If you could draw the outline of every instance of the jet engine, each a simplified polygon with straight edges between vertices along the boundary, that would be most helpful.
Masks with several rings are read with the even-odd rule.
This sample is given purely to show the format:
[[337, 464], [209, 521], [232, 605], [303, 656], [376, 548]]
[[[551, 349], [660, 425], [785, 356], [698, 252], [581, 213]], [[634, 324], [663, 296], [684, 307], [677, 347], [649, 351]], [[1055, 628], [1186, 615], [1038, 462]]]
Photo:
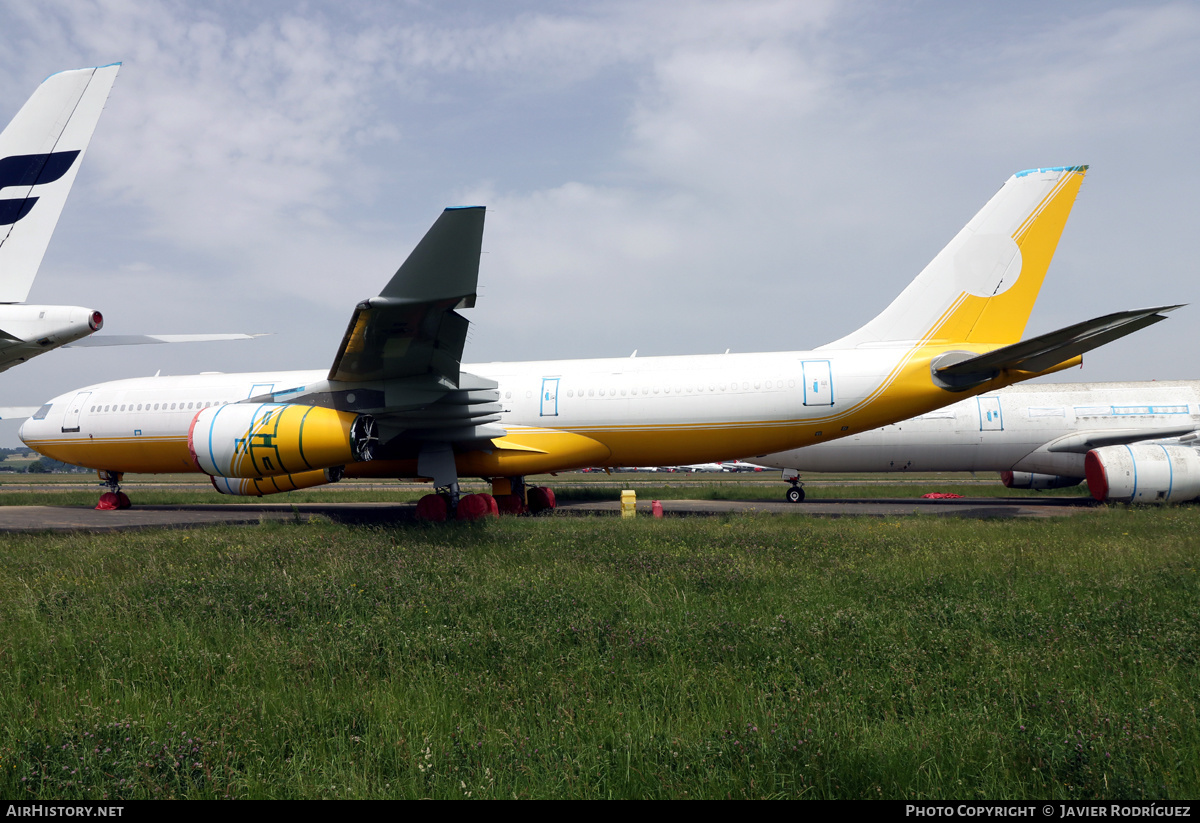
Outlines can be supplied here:
[[1107, 446], [1089, 451], [1085, 458], [1085, 470], [1089, 488], [1094, 498], [1102, 502], [1162, 503], [1190, 501], [1200, 496], [1200, 452], [1188, 446], [1143, 444], [1127, 446]]
[[234, 478], [214, 476], [210, 478], [213, 486], [219, 493], [238, 496], [261, 496], [323, 485], [340, 481], [343, 475], [343, 467], [332, 468], [277, 476], [258, 478]]
[[1017, 471], [1002, 471], [1000, 475], [1002, 483], [1009, 488], [1042, 490], [1072, 487], [1082, 482], [1084, 478]]
[[213, 477], [228, 478], [259, 478], [301, 474], [372, 459], [378, 438], [374, 417], [321, 407], [297, 405], [248, 403], [209, 407], [196, 414], [189, 431], [188, 444], [192, 458], [200, 470]]

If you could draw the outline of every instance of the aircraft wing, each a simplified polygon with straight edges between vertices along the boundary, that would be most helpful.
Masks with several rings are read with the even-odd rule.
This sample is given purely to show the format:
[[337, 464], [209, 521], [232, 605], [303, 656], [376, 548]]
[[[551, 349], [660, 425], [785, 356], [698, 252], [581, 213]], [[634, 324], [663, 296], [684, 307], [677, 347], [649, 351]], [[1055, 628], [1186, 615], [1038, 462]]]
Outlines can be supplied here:
[[212, 334], [174, 334], [152, 335], [95, 335], [83, 338], [65, 346], [65, 348], [86, 347], [100, 347], [129, 345], [237, 340], [245, 340], [265, 336], [261, 333], [252, 334], [236, 333], [216, 333]]
[[469, 322], [454, 310], [475, 305], [485, 211], [484, 207], [446, 208], [377, 297], [358, 303], [324, 385], [307, 393], [273, 392], [249, 398], [248, 402], [282, 402], [307, 404], [371, 414], [378, 419], [388, 443], [415, 444], [434, 442], [482, 441], [506, 435], [506, 429], [490, 425], [499, 420], [501, 410], [496, 382], [461, 371], [461, 359]]
[[1080, 432], [1068, 435], [1046, 446], [1048, 452], [1085, 454], [1093, 449], [1116, 445], [1124, 445], [1152, 440], [1160, 440], [1185, 436], [1197, 430], [1195, 425], [1191, 423], [1167, 429], [1158, 429]]
[[[1166, 319], [1164, 313], [1180, 308], [1182, 304], [1115, 313], [1076, 324], [980, 355], [959, 359], [934, 368], [935, 376], [949, 388], [961, 390], [986, 382], [1005, 370], [1036, 372], [1042, 371], [1138, 330]], [[960, 355], [948, 355], [946, 359], [962, 357]]]
[[431, 375], [457, 387], [468, 321], [454, 310], [471, 307], [475, 304], [485, 210], [482, 206], [446, 209], [377, 297], [358, 303], [328, 376], [332, 382], [363, 382]]
[[0, 420], [22, 420], [32, 416], [40, 408], [36, 406], [28, 407], [0, 407]]

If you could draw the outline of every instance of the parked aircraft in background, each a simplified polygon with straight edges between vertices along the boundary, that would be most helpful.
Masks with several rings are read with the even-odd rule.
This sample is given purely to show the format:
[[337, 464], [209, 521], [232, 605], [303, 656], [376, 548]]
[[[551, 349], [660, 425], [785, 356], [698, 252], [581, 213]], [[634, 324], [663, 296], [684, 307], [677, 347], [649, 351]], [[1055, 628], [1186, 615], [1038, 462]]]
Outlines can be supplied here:
[[752, 473], [764, 471], [764, 467], [756, 464], [740, 460], [725, 461], [721, 464], [724, 471], [736, 473], [750, 472]]
[[724, 472], [723, 464], [719, 462], [707, 462], [705, 463], [693, 464], [685, 465], [677, 467], [678, 470], [690, 472], [704, 472], [711, 473]]
[[50, 350], [92, 334], [104, 324], [101, 312], [77, 306], [24, 305], [120, 66], [114, 65], [61, 72], [47, 77], [0, 135], [0, 305], [0, 372]]
[[629, 469], [629, 471], [650, 471], [696, 473], [696, 472], [721, 473], [754, 472], [762, 472], [763, 468], [749, 463], [737, 460], [727, 460], [727, 461], [671, 466], [649, 467], [637, 467]]
[[[247, 339], [257, 335], [233, 334], [139, 335], [105, 335], [89, 337], [104, 325], [100, 311], [74, 306], [25, 304], [43, 258], [120, 67], [117, 63], [106, 66], [65, 71], [50, 76], [42, 83], [0, 135], [0, 372], [60, 346], [103, 346], [152, 343]], [[34, 408], [0, 408], [0, 417], [11, 419], [31, 414]]]
[[458, 499], [459, 475], [490, 477], [502, 509], [553, 507], [552, 491], [524, 486], [525, 475], [589, 466], [682, 465], [774, 452], [856, 434], [1025, 379], [1078, 364], [1083, 352], [1163, 318], [1160, 308], [1120, 313], [1019, 342], [1087, 167], [1031, 169], [1015, 175], [882, 313], [856, 331], [815, 351], [460, 365], [468, 321], [455, 310], [474, 306], [484, 217], [481, 206], [446, 210], [377, 297], [359, 303], [329, 370], [138, 378], [94, 385], [53, 398], [20, 428], [24, 442], [49, 457], [100, 470], [110, 486], [102, 505], [128, 505], [118, 487], [122, 472], [205, 472], [222, 493], [260, 495], [327, 483], [346, 476], [431, 478], [438, 493], [422, 499], [418, 513], [431, 519], [494, 512], [497, 501], [487, 494]]
[[1165, 381], [1026, 385], [988, 393], [904, 421], [828, 443], [752, 458], [756, 463], [784, 470], [784, 479], [793, 483], [786, 496], [795, 503], [805, 499], [797, 472], [913, 472], [998, 471], [1006, 487], [1048, 489], [1073, 486], [1087, 479], [1090, 491], [1098, 500], [1124, 502], [1172, 502], [1200, 497], [1200, 439], [1200, 381]]

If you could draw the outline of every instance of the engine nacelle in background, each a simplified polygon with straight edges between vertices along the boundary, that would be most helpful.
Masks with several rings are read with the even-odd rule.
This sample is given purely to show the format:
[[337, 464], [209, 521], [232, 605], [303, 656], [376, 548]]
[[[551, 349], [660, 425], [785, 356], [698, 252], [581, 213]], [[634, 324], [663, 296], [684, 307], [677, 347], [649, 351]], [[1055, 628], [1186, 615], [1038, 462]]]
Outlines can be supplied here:
[[1072, 487], [1082, 482], [1084, 478], [1017, 471], [1004, 471], [1000, 473], [1002, 483], [1008, 488], [1042, 490]]
[[219, 493], [238, 496], [261, 496], [323, 485], [340, 481], [343, 475], [343, 467], [332, 468], [265, 478], [235, 478], [214, 476], [210, 478], [213, 486]]
[[213, 477], [232, 478], [261, 478], [303, 473], [371, 460], [378, 437], [376, 423], [371, 416], [313, 406], [250, 403], [209, 407], [198, 412], [189, 430], [188, 445], [194, 461], [200, 470]]
[[1085, 458], [1085, 470], [1089, 488], [1094, 498], [1102, 502], [1151, 503], [1184, 502], [1200, 497], [1200, 452], [1188, 446], [1143, 444], [1128, 446], [1108, 446], [1089, 451]]

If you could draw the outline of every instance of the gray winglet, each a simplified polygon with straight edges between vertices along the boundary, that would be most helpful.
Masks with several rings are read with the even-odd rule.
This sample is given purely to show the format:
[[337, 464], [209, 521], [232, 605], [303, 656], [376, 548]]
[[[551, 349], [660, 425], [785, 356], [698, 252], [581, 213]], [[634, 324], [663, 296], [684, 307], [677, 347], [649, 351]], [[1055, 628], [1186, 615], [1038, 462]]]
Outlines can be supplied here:
[[463, 300], [456, 308], [471, 308], [475, 303], [485, 212], [482, 206], [446, 208], [380, 293], [380, 297], [402, 300], [407, 303], [435, 302], [455, 298]]
[[367, 382], [428, 375], [456, 385], [469, 322], [453, 310], [471, 307], [475, 304], [485, 207], [446, 208], [379, 295], [357, 305], [329, 374], [329, 380], [343, 382]]

